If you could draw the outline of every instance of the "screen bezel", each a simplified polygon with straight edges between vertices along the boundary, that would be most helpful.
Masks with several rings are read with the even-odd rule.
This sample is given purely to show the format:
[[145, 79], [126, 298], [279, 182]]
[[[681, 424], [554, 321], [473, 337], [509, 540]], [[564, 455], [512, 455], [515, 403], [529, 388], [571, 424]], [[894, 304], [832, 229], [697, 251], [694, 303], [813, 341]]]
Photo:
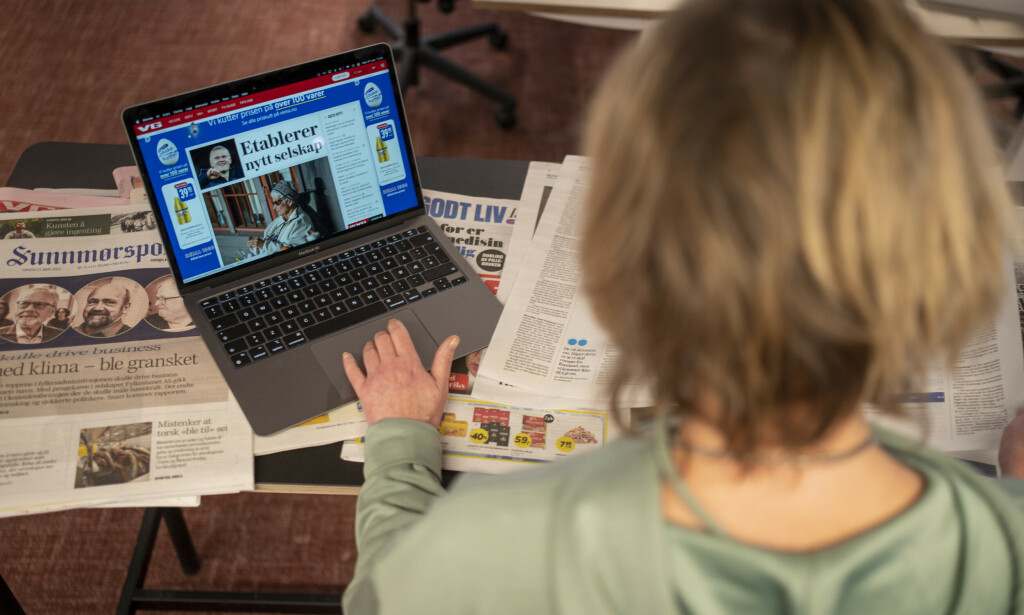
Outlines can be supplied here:
[[[122, 113], [122, 119], [130, 145], [148, 195], [156, 194], [133, 128], [138, 122], [177, 112], [186, 107], [204, 104], [212, 100], [221, 100], [244, 94], [254, 94], [316, 77], [341, 66], [353, 63], [363, 64], [384, 59], [387, 63], [389, 77], [396, 102], [396, 110], [407, 155], [416, 204], [413, 208], [394, 213], [364, 225], [343, 231], [331, 237], [321, 239], [302, 248], [302, 255], [320, 252], [378, 231], [382, 222], [399, 223], [426, 213], [420, 180], [402, 97], [397, 68], [390, 44], [376, 44], [181, 94], [128, 107]], [[157, 211], [151, 198], [150, 202], [172, 271], [180, 292], [187, 292], [202, 288], [209, 288], [230, 284], [293, 261], [297, 254], [289, 251], [256, 259], [251, 263], [227, 269], [187, 282], [183, 278], [169, 238], [169, 230], [161, 213]]]

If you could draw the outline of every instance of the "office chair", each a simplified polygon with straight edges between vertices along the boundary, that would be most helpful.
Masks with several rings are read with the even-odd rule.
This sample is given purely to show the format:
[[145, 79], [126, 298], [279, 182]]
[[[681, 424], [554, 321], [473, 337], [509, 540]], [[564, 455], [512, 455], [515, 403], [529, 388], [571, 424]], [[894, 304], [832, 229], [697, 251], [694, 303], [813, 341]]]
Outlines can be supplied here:
[[1017, 100], [1013, 114], [1015, 118], [1020, 119], [1024, 116], [1024, 66], [1014, 64], [985, 51], [979, 51], [978, 56], [985, 67], [992, 72], [1002, 78], [1002, 82], [986, 86], [982, 89], [986, 98], [1016, 98]]
[[[501, 50], [507, 46], [507, 34], [494, 23], [486, 24], [421, 38], [420, 31], [420, 21], [416, 14], [416, 2], [430, 2], [430, 0], [408, 0], [408, 15], [402, 29], [376, 6], [371, 6], [358, 20], [358, 26], [363, 32], [371, 33], [378, 24], [396, 39], [391, 43], [396, 60], [400, 63], [399, 80], [402, 93], [407, 87], [418, 84], [418, 73], [421, 65], [431, 69], [446, 77], [469, 87], [500, 103], [501, 107], [495, 114], [495, 120], [503, 129], [511, 129], [516, 123], [515, 107], [517, 102], [513, 97], [440, 55], [440, 50], [487, 35], [493, 48]], [[454, 7], [454, 0], [438, 0], [442, 12], [451, 12]]]

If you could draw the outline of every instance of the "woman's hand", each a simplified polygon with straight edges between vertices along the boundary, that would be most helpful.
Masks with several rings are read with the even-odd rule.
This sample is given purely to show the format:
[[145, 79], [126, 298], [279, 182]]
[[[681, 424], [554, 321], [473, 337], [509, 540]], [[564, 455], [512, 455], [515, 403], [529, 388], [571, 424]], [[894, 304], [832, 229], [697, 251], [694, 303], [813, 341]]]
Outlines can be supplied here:
[[346, 352], [342, 356], [344, 370], [362, 405], [367, 424], [371, 425], [384, 418], [407, 418], [419, 420], [435, 426], [439, 425], [448, 394], [449, 377], [455, 349], [460, 341], [457, 336], [448, 337], [436, 351], [429, 374], [424, 369], [407, 330], [399, 320], [391, 319], [388, 323], [388, 331], [381, 331], [364, 347], [363, 357], [366, 373], [361, 370], [352, 355]]
[[1016, 418], [1004, 429], [1001, 440], [998, 458], [998, 462], [1003, 476], [1013, 477], [1024, 480], [1024, 408], [1020, 408]]

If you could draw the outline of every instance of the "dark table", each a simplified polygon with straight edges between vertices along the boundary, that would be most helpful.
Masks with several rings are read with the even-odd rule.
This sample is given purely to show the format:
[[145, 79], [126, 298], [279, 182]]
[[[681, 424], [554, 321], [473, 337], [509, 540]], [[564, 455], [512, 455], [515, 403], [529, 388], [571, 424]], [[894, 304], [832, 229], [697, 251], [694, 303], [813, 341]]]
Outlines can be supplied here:
[[[149, 508], [144, 516], [117, 613], [134, 613], [137, 608], [192, 610], [214, 610], [317, 613], [340, 612], [340, 595], [279, 594], [148, 590], [143, 588], [146, 572], [161, 519], [166, 524], [183, 569], [188, 575], [196, 572], [200, 565], [180, 508]], [[129, 146], [55, 142], [44, 142], [29, 147], [21, 156], [8, 181], [8, 186], [27, 189], [44, 188], [75, 188], [114, 189], [112, 172], [115, 168], [136, 165]], [[255, 457], [255, 481], [257, 490], [334, 494], [356, 494], [363, 481], [362, 464], [340, 459], [341, 443], [335, 443]], [[524, 161], [430, 158], [417, 158], [422, 185], [429, 189], [488, 198], [516, 199], [520, 197], [529, 163]], [[0, 612], [22, 613], [13, 595], [0, 577]], [[445, 472], [445, 482], [450, 481], [455, 473]]]
[[[118, 167], [136, 165], [128, 145], [109, 145], [57, 142], [42, 142], [29, 147], [21, 156], [8, 181], [8, 186], [27, 189], [44, 188], [73, 188], [114, 189], [112, 170]], [[255, 457], [255, 480], [257, 490], [289, 492], [356, 494], [362, 482], [362, 464], [340, 460], [341, 443], [335, 443]], [[529, 162], [523, 161], [435, 158], [416, 158], [423, 188], [489, 198], [516, 199], [520, 197]]]

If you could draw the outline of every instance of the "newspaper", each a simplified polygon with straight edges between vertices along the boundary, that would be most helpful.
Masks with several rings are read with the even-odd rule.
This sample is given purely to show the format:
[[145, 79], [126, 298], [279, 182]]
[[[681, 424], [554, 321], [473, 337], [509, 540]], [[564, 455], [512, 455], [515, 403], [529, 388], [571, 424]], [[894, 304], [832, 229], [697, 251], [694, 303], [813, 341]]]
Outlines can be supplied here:
[[[580, 238], [583, 201], [588, 181], [588, 171], [585, 158], [570, 155], [563, 162], [533, 239], [526, 264], [516, 281], [480, 369], [485, 382], [500, 383], [541, 394], [557, 390], [562, 404], [571, 403], [571, 407], [586, 407], [606, 397], [606, 388], [620, 353], [596, 322], [579, 285], [580, 267], [577, 248]], [[626, 405], [641, 406], [650, 403], [652, 397], [643, 383], [634, 383], [624, 391], [623, 401]], [[499, 390], [488, 385], [484, 396], [493, 397], [501, 394]]]
[[[430, 214], [492, 291], [496, 292], [503, 283], [506, 256], [516, 222], [521, 220], [532, 227], [536, 218], [536, 207], [521, 207], [518, 201], [483, 198], [428, 190], [424, 190], [424, 203]], [[366, 425], [357, 401], [272, 436], [254, 437], [254, 454], [260, 455], [309, 446], [321, 445], [360, 437], [365, 433]], [[469, 396], [472, 392], [478, 363], [483, 350], [454, 361], [450, 381], [450, 393], [454, 396]]]
[[542, 216], [545, 206], [556, 181], [560, 167], [560, 163], [536, 162], [530, 162], [520, 198], [520, 221], [514, 227], [503, 274], [503, 281], [498, 290], [497, 297], [502, 304], [506, 304], [520, 272], [526, 264], [538, 220]]
[[[442, 467], [446, 470], [483, 472], [497, 474], [514, 472], [534, 464], [555, 461], [600, 447], [609, 440], [611, 426], [608, 414], [603, 412], [574, 410], [547, 410], [540, 412], [533, 409], [472, 400], [449, 400], [440, 426], [442, 450]], [[341, 455], [344, 460], [363, 462], [365, 458], [363, 441], [345, 441]]]
[[[5, 187], [0, 189], [0, 214], [15, 212], [27, 212], [85, 208], [108, 207], [128, 204], [128, 199], [114, 199], [109, 196], [83, 195], [64, 192], [49, 192]], [[0, 228], [0, 238], [5, 236], [13, 225], [13, 219], [6, 218], [0, 219], [4, 224]]]
[[[191, 323], [182, 321], [175, 305], [176, 291], [149, 207], [124, 205], [102, 207], [87, 203], [96, 197], [1, 189], [0, 200], [18, 202], [23, 213], [0, 218], [1, 225], [22, 226], [22, 236], [0, 233], [0, 253], [5, 273], [0, 282], [0, 299], [10, 310], [0, 320], [0, 517], [86, 506], [192, 500], [197, 495], [233, 492], [253, 487], [252, 432]], [[107, 204], [124, 202], [106, 197]]]

